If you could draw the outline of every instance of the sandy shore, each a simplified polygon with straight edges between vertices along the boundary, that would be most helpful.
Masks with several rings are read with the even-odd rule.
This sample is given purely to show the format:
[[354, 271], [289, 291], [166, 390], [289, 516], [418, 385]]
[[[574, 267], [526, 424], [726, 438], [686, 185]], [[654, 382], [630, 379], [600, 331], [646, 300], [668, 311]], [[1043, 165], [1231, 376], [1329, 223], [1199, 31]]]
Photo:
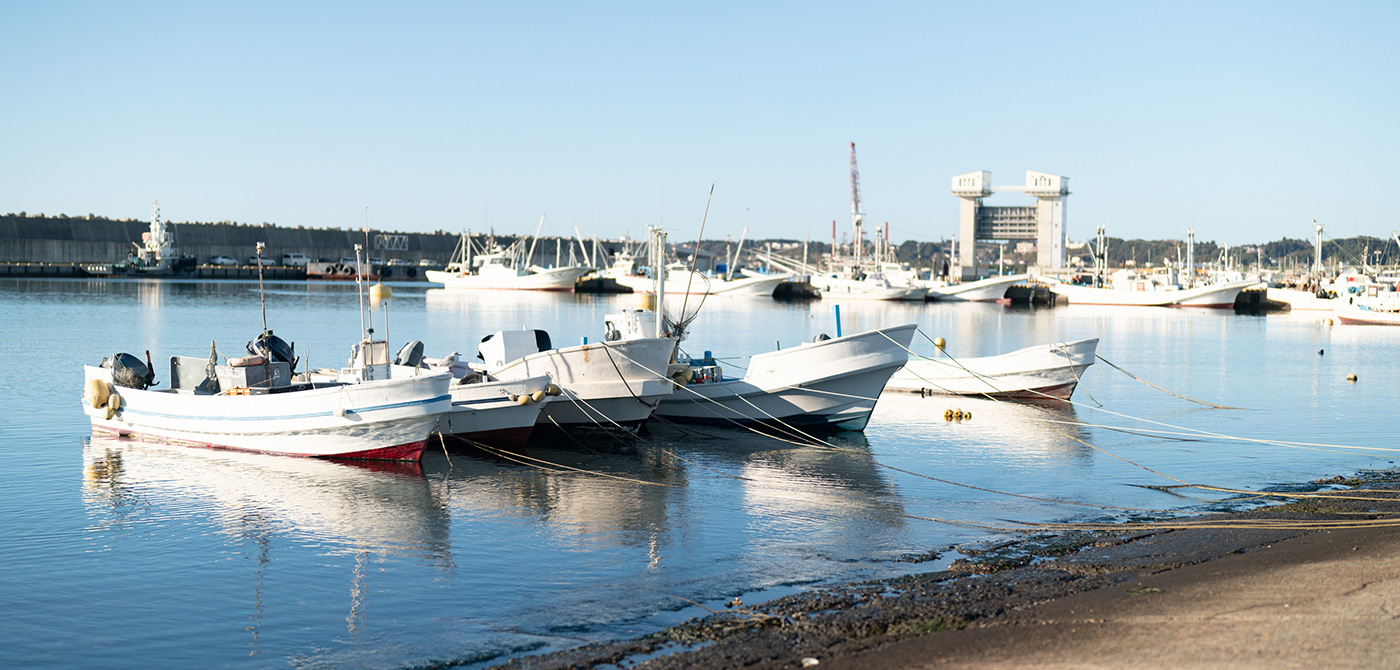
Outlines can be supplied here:
[[603, 667], [658, 669], [685, 668], [1355, 668], [1400, 667], [1400, 526], [1299, 530], [1298, 524], [1400, 519], [1400, 498], [1389, 488], [1365, 494], [1382, 500], [1310, 500], [1238, 514], [1202, 517], [1214, 521], [1288, 520], [1290, 528], [1258, 529], [1221, 528], [1062, 534], [996, 547], [948, 570], [800, 594], [695, 620], [642, 639], [513, 660], [500, 667], [537, 669]]

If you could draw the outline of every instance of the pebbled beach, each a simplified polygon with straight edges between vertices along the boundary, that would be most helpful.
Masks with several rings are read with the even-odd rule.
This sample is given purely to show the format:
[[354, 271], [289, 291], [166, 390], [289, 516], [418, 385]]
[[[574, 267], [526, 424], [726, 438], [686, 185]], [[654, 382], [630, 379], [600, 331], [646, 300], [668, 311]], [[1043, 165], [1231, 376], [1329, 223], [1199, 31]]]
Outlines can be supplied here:
[[[644, 638], [513, 660], [499, 667], [538, 669], [598, 667], [660, 669], [683, 668], [1307, 668], [1400, 667], [1400, 641], [1394, 635], [1400, 620], [1400, 501], [1390, 483], [1363, 488], [1329, 492], [1373, 499], [1318, 498], [1239, 513], [1177, 520], [1231, 527], [1058, 534], [999, 545], [941, 571], [812, 591], [717, 613]], [[1240, 528], [1262, 522], [1267, 528]]]

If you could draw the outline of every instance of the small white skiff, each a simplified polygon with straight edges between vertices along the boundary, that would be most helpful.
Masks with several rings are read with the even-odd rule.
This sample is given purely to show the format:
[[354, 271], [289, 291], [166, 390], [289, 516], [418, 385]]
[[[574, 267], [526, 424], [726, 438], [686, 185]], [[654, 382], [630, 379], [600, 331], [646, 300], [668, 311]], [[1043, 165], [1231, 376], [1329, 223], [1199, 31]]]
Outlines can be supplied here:
[[889, 376], [907, 362], [909, 345], [917, 325], [910, 324], [814, 342], [753, 356], [743, 378], [725, 378], [713, 360], [694, 360], [676, 375], [677, 392], [661, 399], [655, 416], [678, 422], [723, 425], [746, 424], [781, 424], [800, 427], [823, 426], [862, 431]]
[[1039, 345], [995, 356], [972, 358], [911, 358], [904, 368], [893, 374], [885, 390], [926, 394], [943, 394], [1032, 399], [1055, 399], [1068, 400], [1079, 382], [1083, 371], [1093, 364], [1098, 338], [1077, 341]]

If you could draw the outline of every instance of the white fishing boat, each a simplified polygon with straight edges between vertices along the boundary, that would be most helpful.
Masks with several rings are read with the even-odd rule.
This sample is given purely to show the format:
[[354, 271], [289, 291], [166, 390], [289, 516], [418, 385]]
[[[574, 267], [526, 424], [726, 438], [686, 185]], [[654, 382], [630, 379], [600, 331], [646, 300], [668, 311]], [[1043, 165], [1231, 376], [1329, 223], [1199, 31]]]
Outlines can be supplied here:
[[493, 380], [521, 380], [546, 376], [559, 388], [559, 394], [546, 399], [537, 423], [541, 425], [610, 428], [639, 426], [649, 418], [660, 399], [670, 394], [673, 387], [666, 374], [675, 350], [676, 338], [648, 336], [655, 331], [655, 313], [645, 310], [633, 310], [620, 315], [607, 315], [604, 341], [554, 349], [549, 334], [542, 330], [500, 331], [484, 338], [480, 347], [481, 364], [473, 364], [473, 368]]
[[[759, 297], [771, 297], [779, 284], [793, 276], [789, 273], [765, 275], [746, 275], [709, 274], [691, 269], [683, 263], [675, 262], [667, 266], [667, 276], [664, 290], [667, 295], [713, 295]], [[636, 293], [655, 293], [655, 278], [632, 271], [634, 261], [629, 255], [619, 255], [616, 261], [597, 276], [610, 279]]]
[[95, 432], [161, 440], [185, 445], [297, 456], [417, 461], [438, 418], [450, 408], [449, 374], [424, 372], [409, 376], [343, 374], [336, 380], [312, 381], [308, 375], [292, 375], [296, 361], [288, 345], [268, 331], [248, 345], [250, 356], [217, 363], [212, 347], [209, 358], [171, 356], [168, 388], [156, 390], [148, 352], [146, 364], [130, 354], [117, 354], [97, 366], [85, 365], [84, 409]]
[[907, 361], [909, 345], [917, 326], [910, 324], [817, 341], [753, 356], [742, 378], [724, 377], [722, 367], [711, 358], [693, 359], [675, 374], [676, 392], [661, 399], [655, 416], [677, 422], [721, 425], [762, 424], [808, 427], [821, 426], [863, 431], [886, 380]]
[[1052, 292], [1065, 297], [1070, 304], [1088, 305], [1186, 307], [1232, 308], [1240, 292], [1260, 283], [1254, 280], [1246, 280], [1184, 288], [1157, 280], [1154, 276], [1120, 270], [1106, 287], [1080, 285], [1044, 278]]
[[449, 289], [563, 291], [572, 291], [577, 280], [595, 269], [583, 266], [569, 266], [554, 268], [546, 268], [530, 264], [533, 248], [527, 250], [524, 238], [503, 249], [491, 239], [481, 253], [475, 253], [469, 234], [463, 234], [454, 252], [454, 260], [442, 270], [429, 270], [424, 273], [427, 282]]
[[855, 270], [839, 270], [812, 274], [809, 280], [812, 285], [818, 289], [823, 299], [842, 300], [898, 301], [920, 301], [925, 299], [928, 289], [914, 286], [898, 286], [893, 284], [880, 274], [868, 274]]
[[1085, 369], [1094, 363], [1098, 338], [1039, 345], [995, 356], [967, 358], [938, 357], [934, 358], [912, 356], [905, 367], [892, 375], [884, 389], [891, 391], [925, 394], [942, 394], [1033, 399], [1069, 399], [1078, 384]]
[[1338, 324], [1359, 325], [1377, 325], [1400, 326], [1400, 303], [1394, 300], [1374, 301], [1358, 301], [1354, 303], [1340, 305], [1331, 313]]
[[1017, 275], [996, 276], [968, 282], [930, 284], [928, 288], [927, 299], [939, 301], [994, 301], [1005, 297], [1007, 290], [1013, 285], [1029, 280], [1029, 274], [1019, 274]]

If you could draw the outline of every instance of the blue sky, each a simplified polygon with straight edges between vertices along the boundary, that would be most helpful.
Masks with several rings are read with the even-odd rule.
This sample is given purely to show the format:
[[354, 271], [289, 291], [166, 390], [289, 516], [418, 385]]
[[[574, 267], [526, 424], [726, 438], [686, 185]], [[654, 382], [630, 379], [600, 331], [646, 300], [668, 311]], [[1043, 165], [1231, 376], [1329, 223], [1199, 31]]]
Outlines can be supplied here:
[[[889, 222], [893, 239], [941, 240], [956, 234], [958, 205], [948, 191], [952, 175], [986, 168], [997, 184], [1022, 184], [1027, 168], [1070, 176], [1068, 235], [1082, 241], [1101, 223], [1114, 237], [1179, 238], [1193, 224], [1199, 239], [1234, 244], [1311, 236], [1310, 219], [1331, 223], [1328, 236], [1388, 235], [1398, 221], [1391, 189], [1399, 182], [1397, 5], [1384, 3], [534, 3], [92, 3], [15, 1], [0, 4], [0, 58], [0, 210], [147, 218], [154, 198], [170, 220], [360, 227], [405, 230], [532, 232], [543, 212], [545, 233], [637, 237], [659, 223], [677, 240], [697, 236], [712, 181], [716, 186], [704, 236], [828, 239], [833, 218], [844, 231], [849, 225], [848, 146], [856, 142], [867, 223]], [[1029, 199], [1004, 193], [989, 204], [1021, 204]]]

